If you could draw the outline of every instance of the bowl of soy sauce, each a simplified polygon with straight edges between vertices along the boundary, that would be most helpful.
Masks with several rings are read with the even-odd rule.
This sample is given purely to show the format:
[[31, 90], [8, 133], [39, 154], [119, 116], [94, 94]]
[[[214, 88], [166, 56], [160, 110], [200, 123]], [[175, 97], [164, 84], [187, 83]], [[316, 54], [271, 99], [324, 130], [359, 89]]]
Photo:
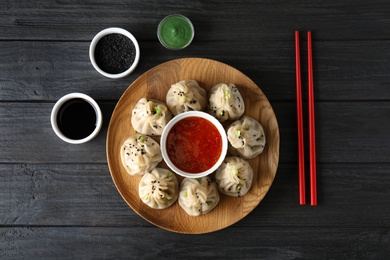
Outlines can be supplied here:
[[86, 94], [78, 93], [71, 93], [64, 96], [57, 101], [52, 109], [51, 118], [51, 124], [54, 131], [59, 138], [66, 142], [73, 144], [79, 144], [87, 142], [97, 136], [102, 126], [102, 114], [99, 106], [96, 101]]
[[129, 75], [134, 71], [138, 64], [140, 56], [140, 50], [139, 45], [135, 37], [128, 31], [124, 29], [115, 27], [111, 27], [100, 31], [93, 39], [90, 44], [89, 53], [90, 60], [93, 66], [100, 74], [109, 78], [122, 78]]

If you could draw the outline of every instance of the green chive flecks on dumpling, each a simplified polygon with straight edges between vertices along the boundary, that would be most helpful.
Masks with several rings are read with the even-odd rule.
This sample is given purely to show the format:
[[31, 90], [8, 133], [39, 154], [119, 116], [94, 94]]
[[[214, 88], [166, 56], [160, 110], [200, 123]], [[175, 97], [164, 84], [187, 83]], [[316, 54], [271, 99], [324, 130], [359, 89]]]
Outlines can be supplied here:
[[130, 175], [142, 175], [152, 170], [156, 167], [158, 163], [162, 161], [162, 156], [159, 144], [149, 136], [137, 134], [130, 137], [122, 144], [120, 154], [122, 163], [126, 170]]
[[253, 178], [253, 170], [247, 161], [243, 159], [236, 156], [232, 156], [226, 158], [216, 172], [215, 177], [219, 191], [224, 194], [230, 196], [234, 196], [236, 197], [245, 195], [250, 189], [252, 184]]
[[263, 128], [259, 122], [252, 118], [247, 116], [244, 116], [232, 123], [228, 128], [227, 133], [229, 144], [229, 152], [234, 155], [237, 155], [245, 159], [253, 158], [257, 156], [262, 153], [264, 149], [266, 144], [266, 140], [265, 135]]
[[184, 209], [187, 214], [191, 216], [197, 216], [201, 215], [206, 214], [216, 207], [219, 202], [220, 197], [219, 196], [218, 189], [215, 182], [213, 182], [208, 176], [200, 178], [184, 178], [181, 184], [180, 189], [178, 201], [182, 209]]
[[141, 98], [134, 107], [132, 111], [131, 118], [131, 123], [135, 131], [142, 134], [149, 135], [161, 135], [163, 130], [172, 117], [172, 113], [168, 109], [165, 103], [161, 101], [155, 100], [149, 100], [145, 98]]
[[233, 83], [227, 84], [223, 83], [219, 83], [211, 88], [210, 92], [208, 112], [215, 117], [221, 122], [228, 120], [235, 120], [239, 118], [244, 114], [245, 108], [245, 104], [243, 99], [237, 87]]
[[177, 200], [178, 196], [178, 192], [179, 188], [178, 181], [175, 175], [169, 170], [161, 168], [154, 168], [150, 173], [146, 173], [141, 179], [139, 186], [139, 195], [143, 203], [154, 209], [164, 209], [170, 206]]
[[169, 109], [172, 113], [174, 115], [189, 111], [201, 111], [206, 109], [208, 100], [207, 99], [207, 94], [205, 90], [199, 86], [198, 82], [194, 80], [183, 80], [176, 83], [171, 86], [167, 93], [166, 98], [166, 102]]

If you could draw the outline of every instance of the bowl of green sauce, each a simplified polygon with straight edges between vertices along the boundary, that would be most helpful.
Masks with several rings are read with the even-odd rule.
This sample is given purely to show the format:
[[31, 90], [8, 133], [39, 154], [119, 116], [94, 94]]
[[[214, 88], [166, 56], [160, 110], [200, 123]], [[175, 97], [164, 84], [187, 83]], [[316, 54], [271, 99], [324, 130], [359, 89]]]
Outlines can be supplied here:
[[195, 31], [192, 22], [186, 17], [182, 15], [178, 14], [167, 15], [164, 19], [162, 19], [158, 26], [157, 33], [158, 38], [161, 44], [168, 49], [175, 50], [180, 50], [185, 48], [190, 45], [194, 37]]
[[134, 71], [138, 64], [140, 56], [140, 50], [139, 45], [135, 37], [125, 29], [113, 27], [112, 28], [108, 28], [101, 31], [95, 36], [91, 42], [89, 50], [90, 61], [95, 69], [101, 74], [109, 78], [122, 78], [129, 75]]

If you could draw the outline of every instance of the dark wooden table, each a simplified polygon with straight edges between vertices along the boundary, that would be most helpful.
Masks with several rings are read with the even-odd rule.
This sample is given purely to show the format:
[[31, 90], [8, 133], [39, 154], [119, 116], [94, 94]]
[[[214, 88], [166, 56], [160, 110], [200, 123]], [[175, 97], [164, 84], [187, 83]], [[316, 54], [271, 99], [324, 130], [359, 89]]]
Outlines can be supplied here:
[[[0, 1], [0, 258], [160, 258], [164, 259], [206, 257], [244, 259], [264, 258], [271, 259], [307, 258], [312, 259], [390, 259], [390, 4], [386, 1], [239, 1], [118, 1], [21, 1]], [[234, 225], [216, 232], [200, 235], [184, 235], [163, 230], [149, 223], [135, 213], [120, 196], [111, 178], [105, 153], [107, 129], [111, 114], [120, 96], [134, 80], [147, 70], [166, 61], [184, 57], [200, 57], [218, 60], [239, 69], [259, 85], [270, 101], [277, 116], [281, 134], [280, 163], [273, 185], [263, 201], [246, 217]], [[300, 206], [298, 193], [294, 34], [299, 29], [302, 35], [310, 29], [313, 33], [317, 141], [318, 207]], [[84, 145], [70, 145], [57, 138], [50, 125], [50, 112], [57, 99], [70, 92], [83, 92], [95, 98], [103, 110], [104, 124], [99, 137]], [[124, 27], [138, 38], [141, 50], [140, 64], [132, 75], [120, 80], [106, 79], [93, 69], [88, 56], [89, 44], [95, 34], [106, 27]], [[176, 52], [162, 48], [156, 37], [157, 24], [165, 16], [172, 13], [180, 13], [190, 17], [196, 29], [195, 39], [187, 49]], [[302, 54], [303, 71], [306, 71], [305, 54]], [[305, 90], [304, 99], [306, 105], [307, 95]], [[306, 76], [303, 81], [306, 90]]]

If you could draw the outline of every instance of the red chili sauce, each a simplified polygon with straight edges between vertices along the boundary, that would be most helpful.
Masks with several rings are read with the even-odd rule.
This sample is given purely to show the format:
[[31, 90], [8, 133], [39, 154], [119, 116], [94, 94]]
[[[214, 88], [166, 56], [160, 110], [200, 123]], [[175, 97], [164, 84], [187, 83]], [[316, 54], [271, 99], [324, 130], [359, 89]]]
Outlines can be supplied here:
[[221, 154], [222, 148], [222, 138], [217, 128], [209, 121], [203, 118], [202, 117], [191, 117], [185, 118], [176, 123], [171, 129], [168, 135], [166, 143], [168, 156], [174, 165], [181, 170], [190, 173], [198, 173], [203, 172], [211, 168], [218, 160]]

